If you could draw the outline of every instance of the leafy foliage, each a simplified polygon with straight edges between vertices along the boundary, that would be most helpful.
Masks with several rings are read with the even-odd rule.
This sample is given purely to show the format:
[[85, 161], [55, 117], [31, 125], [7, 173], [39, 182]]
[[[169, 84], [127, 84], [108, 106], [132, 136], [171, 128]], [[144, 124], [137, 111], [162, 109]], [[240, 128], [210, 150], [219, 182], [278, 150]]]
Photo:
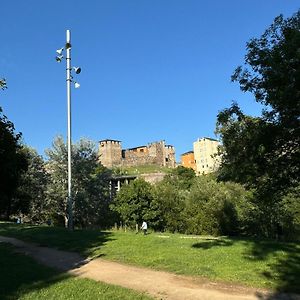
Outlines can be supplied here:
[[27, 217], [31, 222], [38, 223], [42, 223], [46, 221], [48, 217], [48, 205], [46, 196], [47, 186], [49, 179], [49, 174], [46, 172], [45, 163], [42, 157], [33, 149], [25, 146], [20, 150], [25, 157], [28, 163], [28, 169], [22, 173], [16, 195], [16, 201], [23, 203], [24, 208], [22, 212], [26, 213]]
[[[107, 221], [111, 219], [105, 214], [109, 213], [108, 205], [109, 199], [109, 182], [110, 172], [99, 163], [93, 142], [82, 138], [79, 142], [72, 146], [72, 180], [74, 220], [76, 225], [85, 227], [95, 225], [100, 225], [104, 226]], [[67, 148], [62, 137], [58, 136], [53, 143], [53, 148], [45, 151], [49, 158], [47, 165], [48, 172], [50, 173], [50, 181], [47, 193], [52, 217], [58, 222], [67, 222], [68, 215], [67, 214]]]
[[178, 166], [178, 167], [172, 170], [171, 173], [166, 176], [166, 180], [164, 181], [175, 183], [179, 188], [184, 189], [189, 189], [192, 184], [194, 179], [196, 176], [195, 172], [193, 169], [184, 167], [182, 166]]
[[262, 234], [269, 236], [273, 236], [282, 232], [282, 221], [281, 204], [282, 198], [290, 188], [296, 187], [299, 183], [300, 173], [300, 44], [300, 10], [295, 15], [285, 21], [282, 16], [277, 17], [261, 38], [252, 39], [247, 45], [248, 52], [245, 59], [246, 68], [238, 67], [232, 77], [232, 81], [238, 81], [242, 91], [253, 93], [257, 102], [265, 106], [261, 117], [251, 117], [243, 114], [237, 104], [233, 103], [231, 107], [220, 112], [217, 119], [217, 132], [221, 137], [223, 144], [221, 149], [222, 155], [222, 161], [219, 176], [219, 180], [231, 180], [242, 183], [251, 188], [255, 188], [255, 204], [259, 207], [257, 219]]
[[27, 169], [27, 163], [26, 159], [21, 151], [20, 151], [22, 147], [21, 142], [21, 133], [15, 133], [14, 125], [3, 113], [3, 112], [0, 106], [0, 177], [0, 215], [5, 215], [7, 219], [13, 213], [23, 210], [22, 203], [14, 201], [14, 197], [20, 180], [21, 173]]
[[187, 201], [186, 215], [188, 224], [187, 228], [189, 233], [198, 234], [231, 235], [242, 234], [247, 232], [248, 217], [252, 207], [249, 200], [250, 200], [252, 196], [251, 192], [247, 192], [241, 185], [229, 182], [227, 183], [218, 182], [214, 179], [206, 176], [202, 176], [197, 178], [197, 179], [191, 188]]
[[[164, 180], [154, 186], [140, 179], [133, 181], [128, 185], [123, 185], [113, 202], [111, 208], [118, 213], [125, 224], [133, 228], [135, 224], [145, 220], [149, 222], [150, 227], [156, 230], [174, 232], [198, 234], [228, 235], [245, 234], [249, 233], [252, 223], [252, 211], [256, 208], [251, 203], [252, 193], [246, 190], [239, 184], [217, 182], [213, 176], [202, 176], [195, 178], [193, 176], [188, 189], [185, 184], [190, 178], [190, 172], [184, 172], [181, 178], [177, 178], [173, 176], [166, 176]], [[185, 175], [187, 180], [183, 180]]]
[[186, 222], [184, 212], [186, 206], [185, 199], [187, 194], [186, 190], [182, 190], [175, 182], [171, 183], [173, 182], [168, 178], [156, 186], [155, 202], [155, 206], [157, 210], [156, 216], [158, 217], [154, 227], [162, 231], [179, 232], [185, 232], [186, 226]]
[[152, 203], [154, 198], [153, 193], [153, 188], [150, 183], [145, 182], [143, 179], [138, 179], [131, 182], [127, 185], [124, 185], [119, 192], [111, 205], [111, 209], [119, 214], [122, 220], [126, 225], [133, 226], [140, 223], [144, 220], [145, 221], [151, 221], [154, 217], [152, 209]]

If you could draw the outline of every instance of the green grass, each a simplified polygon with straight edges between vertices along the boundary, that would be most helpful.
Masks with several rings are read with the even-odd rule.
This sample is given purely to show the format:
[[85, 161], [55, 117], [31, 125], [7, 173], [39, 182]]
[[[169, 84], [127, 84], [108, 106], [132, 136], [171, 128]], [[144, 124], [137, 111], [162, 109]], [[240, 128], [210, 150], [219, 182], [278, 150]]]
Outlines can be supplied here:
[[127, 167], [117, 168], [118, 171], [121, 171], [122, 174], [127, 175], [145, 174], [152, 173], [170, 173], [172, 169], [167, 167], [160, 166], [154, 165], [140, 165], [142, 166]]
[[77, 230], [73, 232], [52, 227], [42, 227], [18, 226], [14, 224], [0, 224], [0, 235], [11, 235], [21, 239], [35, 241], [41, 244], [68, 250], [77, 251], [87, 256], [95, 257], [100, 256], [106, 259], [160, 270], [164, 270], [182, 274], [205, 277], [213, 280], [244, 284], [248, 286], [258, 287], [289, 291], [300, 292], [300, 243], [282, 243], [274, 241], [222, 237], [218, 238], [208, 237], [194, 237], [176, 234], [164, 234], [152, 233], [146, 236], [129, 232], [104, 232]]
[[94, 281], [87, 279], [76, 278], [65, 273], [60, 273], [53, 269], [43, 266], [39, 264], [29, 257], [20, 254], [14, 253], [13, 247], [0, 242], [0, 264], [1, 268], [0, 277], [0, 299], [4, 300], [19, 299], [25, 300], [34, 299], [85, 299], [101, 299], [105, 300], [118, 299], [122, 300], [125, 299], [129, 300], [134, 299], [146, 300], [151, 298], [133, 291], [123, 288]]

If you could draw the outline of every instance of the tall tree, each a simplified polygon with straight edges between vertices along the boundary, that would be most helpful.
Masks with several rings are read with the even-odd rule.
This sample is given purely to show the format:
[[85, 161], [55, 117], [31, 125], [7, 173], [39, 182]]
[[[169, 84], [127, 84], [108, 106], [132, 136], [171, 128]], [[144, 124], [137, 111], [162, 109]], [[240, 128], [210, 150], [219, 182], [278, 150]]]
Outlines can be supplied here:
[[151, 205], [154, 199], [153, 192], [153, 188], [150, 183], [147, 182], [142, 179], [136, 179], [127, 185], [123, 185], [121, 189], [116, 196], [111, 205], [111, 209], [118, 213], [123, 221], [126, 225], [134, 227], [136, 223], [140, 223], [143, 221], [152, 221], [153, 217], [153, 213]]
[[42, 157], [33, 149], [29, 147], [24, 146], [21, 151], [26, 158], [28, 163], [28, 168], [26, 172], [23, 172], [20, 181], [16, 196], [15, 197], [15, 202], [19, 203], [19, 207], [22, 207], [24, 212], [27, 216], [31, 222], [38, 223], [45, 222], [48, 217], [47, 201], [46, 196], [47, 186], [49, 178], [49, 174], [46, 172], [45, 163]]
[[247, 53], [245, 59], [245, 67], [238, 67], [232, 76], [232, 80], [239, 82], [242, 91], [253, 93], [256, 101], [260, 103], [265, 107], [261, 117], [252, 117], [245, 115], [235, 102], [231, 107], [220, 112], [217, 119], [217, 132], [221, 137], [223, 144], [222, 163], [219, 178], [226, 180], [233, 180], [256, 188], [257, 199], [263, 213], [262, 220], [270, 225], [266, 231], [274, 231], [278, 226], [280, 210], [276, 209], [287, 189], [298, 185], [300, 172], [300, 10], [290, 18], [285, 19], [281, 16], [277, 17], [272, 24], [260, 38], [254, 38], [247, 43]]
[[22, 148], [21, 143], [21, 133], [16, 133], [14, 125], [3, 113], [1, 106], [0, 109], [0, 215], [4, 215], [7, 219], [13, 213], [17, 212], [20, 207], [13, 202], [19, 182], [20, 178], [22, 172], [27, 169], [27, 162], [25, 156], [21, 153], [20, 149]]
[[[72, 187], [74, 218], [75, 225], [85, 227], [95, 225], [102, 225], [106, 221], [104, 214], [108, 213], [109, 183], [110, 172], [99, 163], [94, 143], [86, 139], [82, 139], [77, 143], [72, 145]], [[52, 149], [45, 150], [49, 158], [47, 165], [47, 169], [50, 175], [50, 181], [47, 192], [52, 216], [56, 219], [64, 220], [65, 224], [67, 224], [68, 213], [67, 206], [67, 147], [62, 137], [58, 136], [54, 140]], [[98, 224], [101, 220], [102, 224]]]

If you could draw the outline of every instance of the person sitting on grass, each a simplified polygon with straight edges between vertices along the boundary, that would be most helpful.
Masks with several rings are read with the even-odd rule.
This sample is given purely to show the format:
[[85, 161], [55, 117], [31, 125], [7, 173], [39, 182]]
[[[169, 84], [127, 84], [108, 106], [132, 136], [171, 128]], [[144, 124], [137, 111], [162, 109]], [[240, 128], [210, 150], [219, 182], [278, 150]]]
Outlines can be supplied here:
[[147, 224], [144, 220], [141, 227], [141, 230], [143, 230], [145, 236], [147, 233]]

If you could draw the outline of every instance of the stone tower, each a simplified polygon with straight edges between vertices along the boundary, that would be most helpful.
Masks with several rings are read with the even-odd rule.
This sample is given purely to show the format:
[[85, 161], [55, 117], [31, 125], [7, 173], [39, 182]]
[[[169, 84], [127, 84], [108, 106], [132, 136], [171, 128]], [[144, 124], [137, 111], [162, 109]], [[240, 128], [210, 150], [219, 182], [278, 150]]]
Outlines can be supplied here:
[[121, 166], [122, 162], [122, 151], [121, 142], [117, 140], [113, 140], [108, 139], [99, 141], [99, 159], [102, 164], [106, 167], [110, 168], [116, 166]]
[[165, 166], [169, 167], [174, 168], [176, 167], [175, 150], [174, 146], [170, 145], [165, 145]]

